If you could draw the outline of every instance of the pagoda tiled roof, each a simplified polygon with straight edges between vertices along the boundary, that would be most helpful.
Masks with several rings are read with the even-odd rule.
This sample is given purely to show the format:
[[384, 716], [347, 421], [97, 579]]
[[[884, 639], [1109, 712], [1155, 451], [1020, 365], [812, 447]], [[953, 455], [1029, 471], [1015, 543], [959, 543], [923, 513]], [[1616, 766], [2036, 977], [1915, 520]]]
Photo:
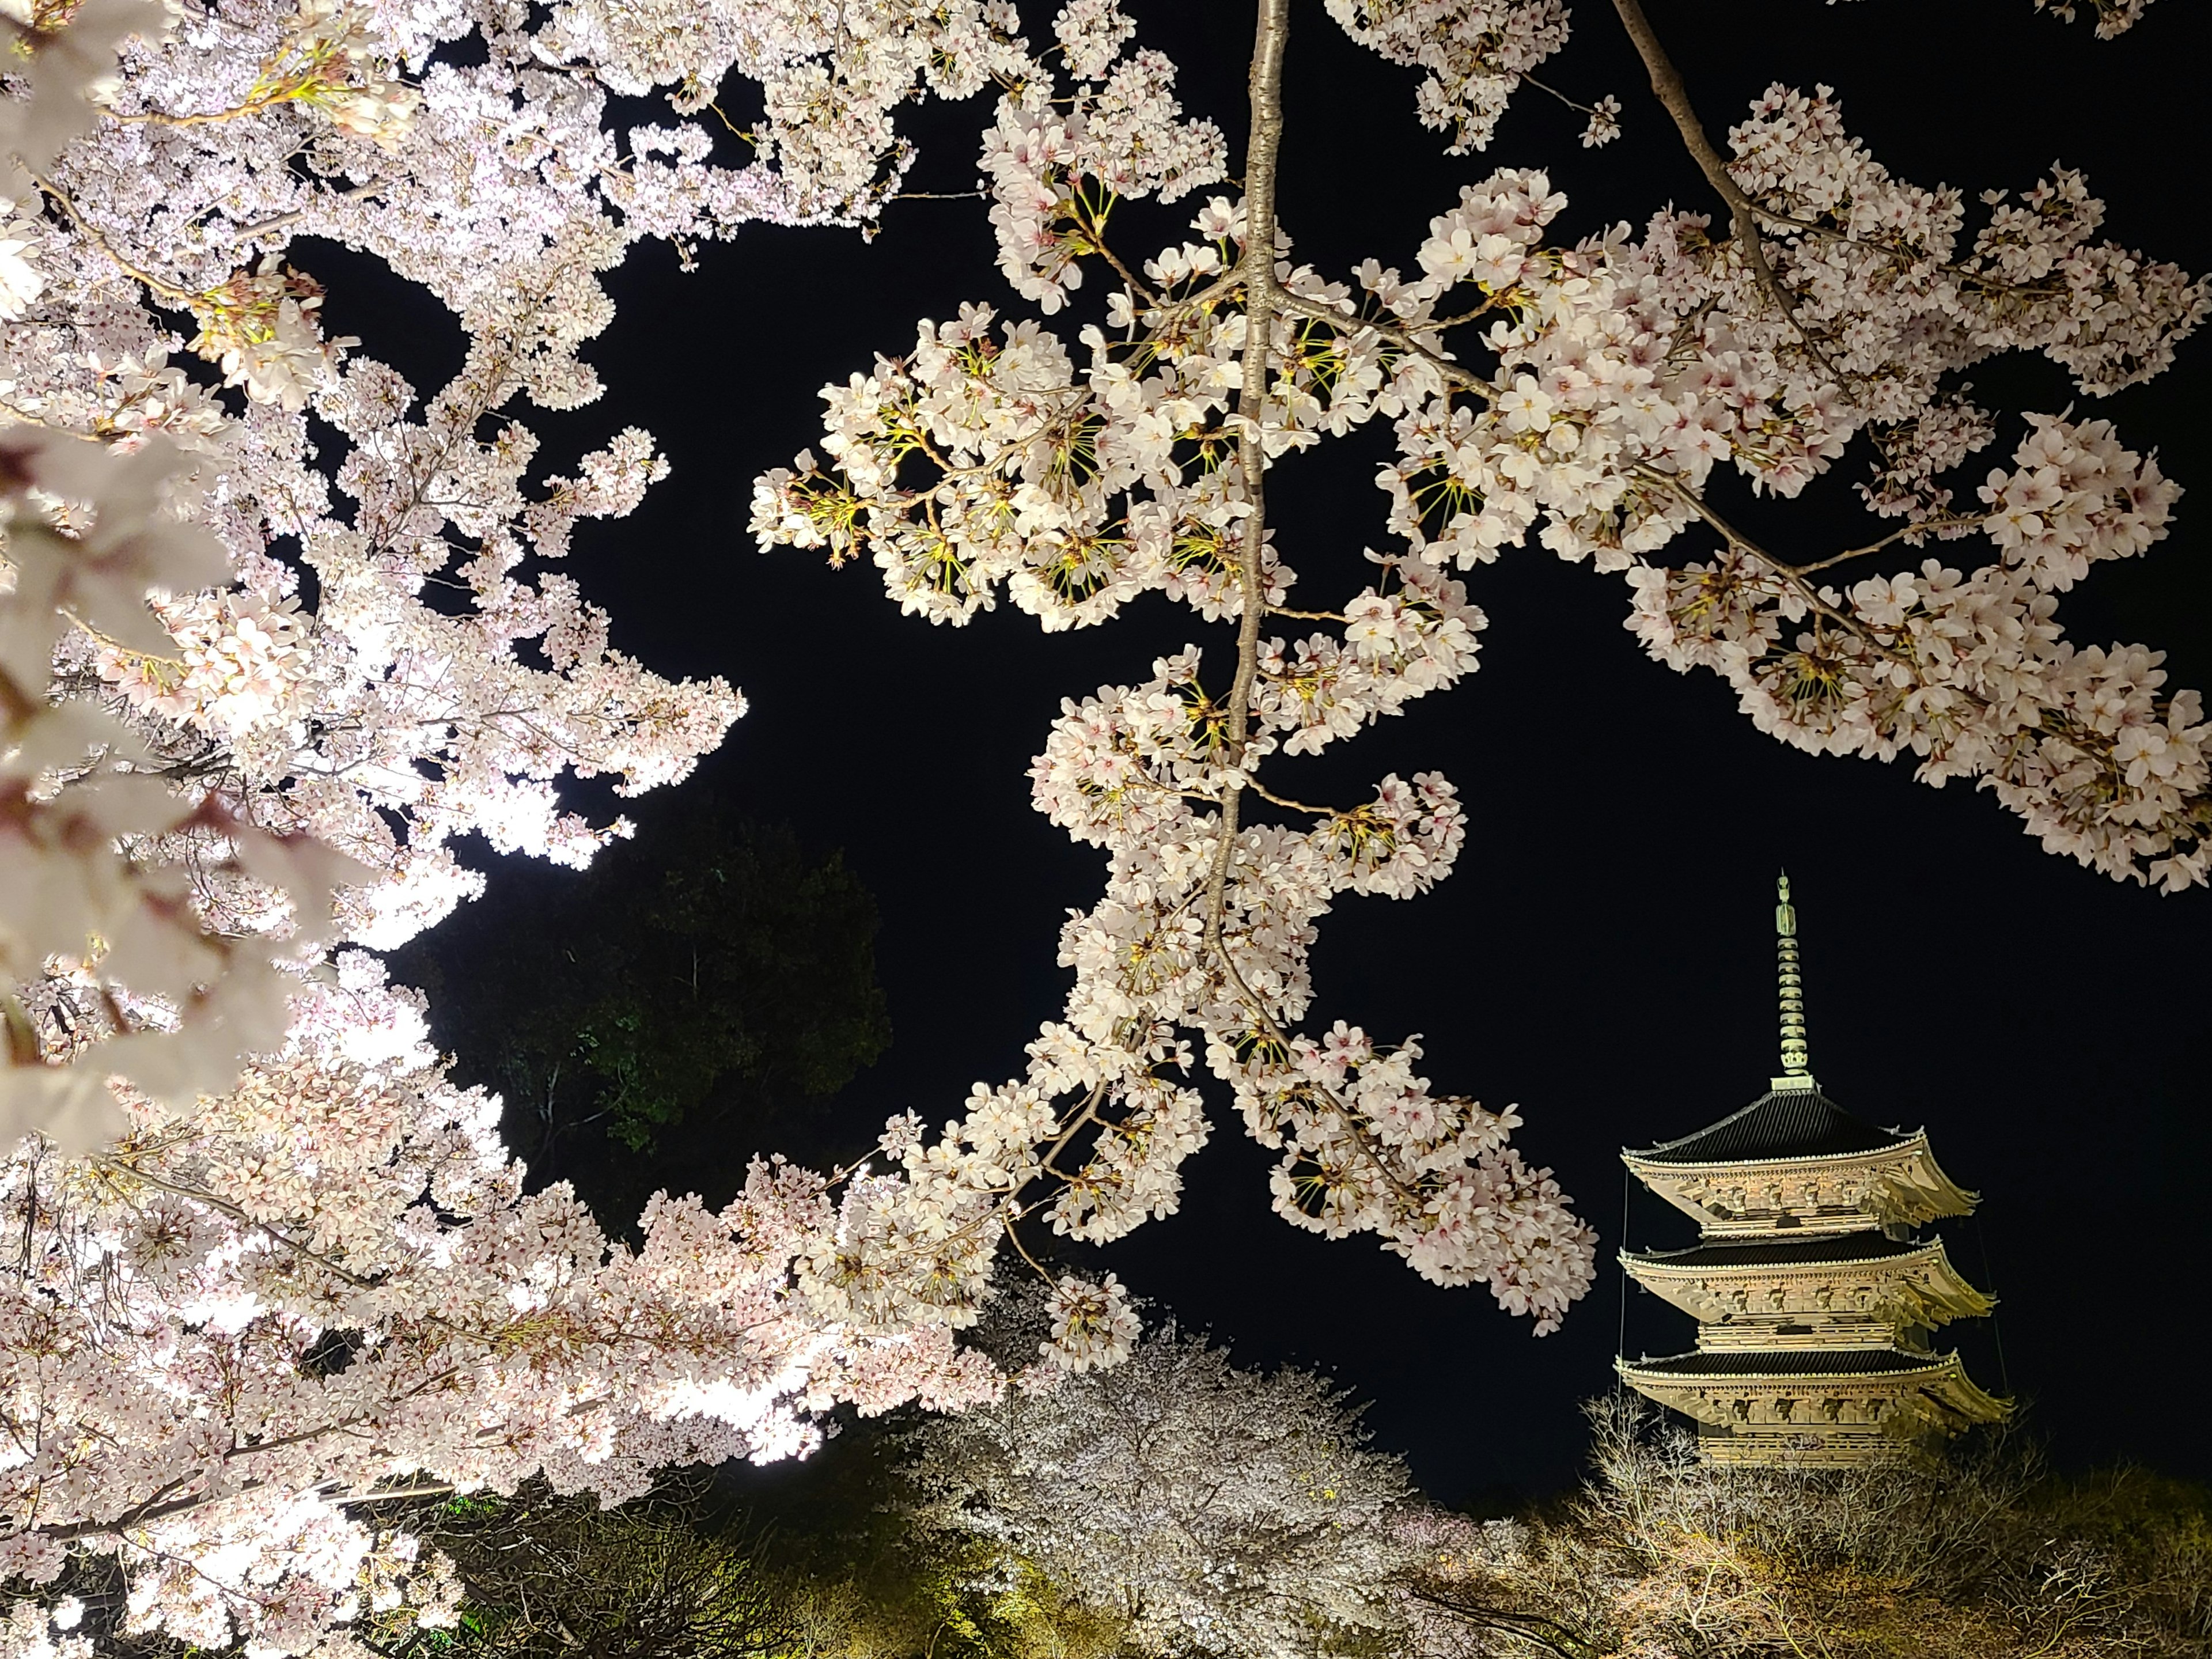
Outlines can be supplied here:
[[1815, 1089], [1771, 1090], [1742, 1109], [1687, 1136], [1629, 1154], [1638, 1162], [1674, 1165], [1735, 1164], [1785, 1158], [1840, 1156], [1875, 1152], [1905, 1144], [1910, 1137], [1893, 1130], [1881, 1129], [1844, 1110]]
[[1788, 1377], [1814, 1375], [1856, 1376], [1906, 1375], [1941, 1368], [1949, 1363], [1948, 1355], [1916, 1355], [1889, 1348], [1853, 1349], [1806, 1348], [1774, 1351], [1715, 1350], [1629, 1362], [1626, 1368], [1638, 1372], [1679, 1376]]
[[1739, 1242], [1706, 1243], [1682, 1249], [1640, 1253], [1636, 1259], [1649, 1265], [1679, 1267], [1784, 1266], [1889, 1259], [1923, 1251], [1930, 1247], [1929, 1240], [1892, 1240], [1879, 1231], [1869, 1230], [1849, 1233]]

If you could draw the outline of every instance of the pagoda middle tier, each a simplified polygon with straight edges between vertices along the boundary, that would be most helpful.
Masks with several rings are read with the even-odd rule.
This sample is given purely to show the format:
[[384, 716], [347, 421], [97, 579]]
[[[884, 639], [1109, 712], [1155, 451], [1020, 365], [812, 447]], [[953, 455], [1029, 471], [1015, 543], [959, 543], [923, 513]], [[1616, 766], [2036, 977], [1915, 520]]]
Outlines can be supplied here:
[[1672, 1252], [1620, 1253], [1620, 1260], [1631, 1278], [1698, 1320], [1698, 1348], [1705, 1352], [1755, 1349], [1896, 1347], [1924, 1351], [1933, 1331], [1954, 1319], [1986, 1316], [1995, 1303], [1954, 1271], [1942, 1240], [1893, 1239], [1875, 1230], [1855, 1232], [1754, 1239], [1735, 1237]]

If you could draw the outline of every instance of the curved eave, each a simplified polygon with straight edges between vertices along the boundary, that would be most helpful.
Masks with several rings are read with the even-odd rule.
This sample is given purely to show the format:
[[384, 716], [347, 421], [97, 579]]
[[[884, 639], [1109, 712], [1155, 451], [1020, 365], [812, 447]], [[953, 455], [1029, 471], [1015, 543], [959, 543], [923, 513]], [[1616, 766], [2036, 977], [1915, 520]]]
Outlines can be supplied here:
[[1905, 1281], [1928, 1316], [1923, 1322], [1938, 1326], [1957, 1319], [1987, 1316], [1996, 1300], [1974, 1286], [1955, 1270], [1942, 1240], [1936, 1238], [1909, 1252], [1885, 1257], [1839, 1258], [1774, 1263], [1687, 1264], [1624, 1250], [1617, 1253], [1620, 1267], [1636, 1281], [1702, 1322], [1717, 1320], [1726, 1309], [1700, 1294], [1705, 1286], [1718, 1285], [1770, 1285], [1781, 1279], [1832, 1276], [1839, 1272]]
[[1829, 1167], [1874, 1170], [1904, 1160], [1902, 1177], [1881, 1182], [1890, 1200], [1884, 1219], [1917, 1223], [1972, 1213], [1979, 1195], [1957, 1186], [1934, 1159], [1924, 1128], [1884, 1146], [1869, 1151], [1696, 1164], [1658, 1162], [1625, 1147], [1620, 1154], [1625, 1164], [1644, 1185], [1695, 1214], [1698, 1206], [1680, 1203], [1668, 1193], [1668, 1188], [1694, 1181], [1723, 1183], [1741, 1176], [1747, 1185], [1759, 1176]]
[[1814, 1153], [1761, 1158], [1736, 1158], [1704, 1162], [1673, 1162], [1651, 1158], [1647, 1153], [1662, 1149], [1621, 1149], [1622, 1160], [1633, 1170], [1680, 1176], [1711, 1176], [1718, 1172], [1752, 1172], [1809, 1168], [1822, 1165], [1872, 1165], [1889, 1161], [1917, 1149], [1925, 1152], [1926, 1133], [1923, 1128], [1876, 1148], [1856, 1152]]
[[1791, 1369], [1787, 1353], [1776, 1353], [1771, 1370], [1720, 1372], [1680, 1372], [1617, 1358], [1616, 1375], [1640, 1393], [1699, 1421], [1717, 1425], [1733, 1422], [1734, 1415], [1724, 1402], [1733, 1398], [1765, 1396], [1788, 1390], [1803, 1395], [1880, 1393], [1893, 1398], [1914, 1415], [1950, 1431], [2008, 1419], [2014, 1409], [2013, 1401], [1987, 1394], [1968, 1378], [1955, 1354], [1938, 1355], [1918, 1365], [1905, 1360], [1896, 1369], [1830, 1374]]
[[1841, 1255], [1773, 1262], [1697, 1263], [1675, 1261], [1666, 1254], [1638, 1254], [1624, 1249], [1619, 1254], [1621, 1263], [1643, 1283], [1648, 1278], [1713, 1280], [1746, 1279], [1764, 1281], [1775, 1278], [1844, 1268], [1887, 1271], [1920, 1265], [1942, 1255], [1942, 1240], [1930, 1239], [1913, 1249], [1888, 1255], [1853, 1257]]
[[1978, 1201], [1978, 1194], [1964, 1189], [1951, 1180], [1935, 1159], [1923, 1129], [1910, 1138], [1916, 1155], [1911, 1166], [1911, 1185], [1901, 1189], [1891, 1182], [1893, 1195], [1911, 1204], [1903, 1212], [1917, 1222], [1971, 1214]]
[[1929, 1281], [1917, 1286], [1932, 1312], [1940, 1312], [1941, 1318], [1932, 1322], [1941, 1323], [1960, 1318], [1987, 1316], [1996, 1305], [1996, 1298], [1974, 1285], [1960, 1273], [1951, 1261], [1943, 1241], [1938, 1238], [1929, 1241], [1933, 1248], [1932, 1260], [1928, 1261]]
[[2016, 1407], [2011, 1398], [1989, 1394], [1974, 1383], [1955, 1360], [1940, 1396], [1946, 1406], [1967, 1425], [2006, 1421]]
[[1924, 1356], [1877, 1351], [1881, 1357], [1895, 1360], [1891, 1365], [1868, 1364], [1863, 1369], [1821, 1371], [1797, 1363], [1802, 1357], [1788, 1350], [1728, 1356], [1726, 1370], [1671, 1369], [1678, 1363], [1686, 1366], [1715, 1363], [1717, 1357], [1696, 1352], [1655, 1361], [1616, 1359], [1616, 1370], [1625, 1379], [1658, 1385], [1749, 1389], [1785, 1385], [1803, 1388], [1844, 1385], [1874, 1386], [1921, 1386], [1957, 1368], [1956, 1357], [1947, 1353]]

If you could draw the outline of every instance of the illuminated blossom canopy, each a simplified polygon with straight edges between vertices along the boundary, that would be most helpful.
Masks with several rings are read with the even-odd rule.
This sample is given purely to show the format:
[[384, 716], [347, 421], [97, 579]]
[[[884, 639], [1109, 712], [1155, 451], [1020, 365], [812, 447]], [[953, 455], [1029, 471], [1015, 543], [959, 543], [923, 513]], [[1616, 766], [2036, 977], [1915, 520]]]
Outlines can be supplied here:
[[[1431, 1091], [1417, 1043], [1321, 1022], [1308, 969], [1318, 919], [1341, 893], [1415, 897], [1448, 873], [1466, 838], [1457, 793], [1440, 775], [1387, 775], [1352, 806], [1301, 805], [1285, 774], [1474, 670], [1483, 621], [1455, 574], [1534, 541], [1629, 582], [1632, 628], [1661, 661], [1722, 674], [1762, 728], [1808, 750], [1890, 757], [1987, 787], [2056, 852], [2173, 890], [2207, 879], [2206, 725], [2146, 647], [2075, 648], [2057, 625], [2058, 594], [2163, 536], [2177, 489], [2104, 422], [1978, 408], [1956, 375], [1998, 351], [2040, 351], [2098, 393], [2158, 374], [2212, 303], [2202, 282], [2099, 239], [2102, 206], [2063, 168], [2015, 198], [1909, 185], [1848, 137], [1833, 94], [1774, 88], [1713, 149], [1635, 0], [1615, 3], [1724, 216], [1674, 210], [1569, 245], [1545, 173], [1504, 169], [1439, 204], [1412, 268], [1310, 269], [1275, 216], [1285, 0], [1261, 0], [1240, 195], [1222, 130], [1179, 107], [1176, 71], [1109, 0], [1073, 0], [1048, 21], [979, 1], [8, 0], [0, 121], [1, 899], [7, 1227], [19, 1259], [0, 1294], [0, 1557], [28, 1595], [6, 1616], [8, 1652], [82, 1655], [111, 1627], [267, 1654], [351, 1651], [358, 1620], [450, 1621], [451, 1569], [375, 1517], [395, 1494], [552, 1484], [619, 1502], [667, 1464], [804, 1451], [831, 1405], [963, 1407], [997, 1395], [998, 1370], [958, 1343], [1024, 1225], [1099, 1243], [1177, 1207], [1182, 1163], [1211, 1133], [1201, 1066], [1278, 1161], [1273, 1204], [1296, 1226], [1376, 1237], [1437, 1284], [1480, 1285], [1545, 1332], [1591, 1282], [1595, 1235], [1510, 1143], [1519, 1114]], [[635, 1251], [607, 1239], [563, 1186], [526, 1196], [489, 1098], [449, 1083], [415, 996], [376, 960], [479, 890], [454, 840], [580, 865], [624, 829], [563, 808], [561, 778], [608, 776], [627, 794], [679, 781], [744, 708], [722, 681], [672, 683], [625, 656], [558, 563], [581, 520], [628, 514], [666, 467], [641, 429], [550, 471], [526, 412], [587, 405], [601, 384], [579, 354], [612, 316], [600, 278], [647, 238], [691, 249], [754, 222], [869, 224], [905, 179], [902, 102], [989, 94], [980, 158], [1013, 314], [977, 302], [829, 390], [819, 447], [756, 484], [759, 538], [872, 562], [902, 610], [955, 624], [1004, 598], [1052, 630], [1100, 623], [1154, 588], [1228, 634], [1064, 707], [1031, 773], [1038, 809], [1108, 860], [1106, 895], [1062, 930], [1066, 1010], [941, 1127], [895, 1119], [865, 1164], [819, 1174], [763, 1158], [727, 1210], [658, 1199]], [[1484, 148], [1509, 97], [1566, 39], [1559, 0], [1329, 0], [1352, 37], [1420, 73], [1417, 113], [1460, 150]], [[1365, 585], [1308, 600], [1267, 507], [1266, 472], [1379, 418], [1396, 437]], [[325, 328], [301, 237], [372, 255], [458, 319], [469, 343], [459, 373], [427, 394]], [[1857, 453], [1877, 537], [1831, 557], [1785, 561], [1729, 524], [1711, 498], [1723, 477], [1784, 498]], [[1039, 1358], [1078, 1373], [1125, 1358], [1138, 1324], [1121, 1285], [1060, 1278]], [[1190, 237], [1137, 255], [1106, 236], [1116, 201], [1188, 203]], [[733, 79], [756, 85], [763, 113], [733, 166], [718, 99]], [[617, 129], [612, 100], [655, 94], [666, 120]], [[1584, 106], [1593, 146], [1620, 130], [1610, 96]], [[2099, 0], [2100, 33], [2142, 9]]]

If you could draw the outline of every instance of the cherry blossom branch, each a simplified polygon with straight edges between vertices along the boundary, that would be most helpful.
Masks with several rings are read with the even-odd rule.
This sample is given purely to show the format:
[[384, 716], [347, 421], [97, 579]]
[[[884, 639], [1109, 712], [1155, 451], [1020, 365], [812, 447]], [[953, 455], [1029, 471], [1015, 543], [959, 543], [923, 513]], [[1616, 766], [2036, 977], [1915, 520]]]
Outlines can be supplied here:
[[246, 225], [234, 227], [231, 233], [234, 240], [246, 240], [298, 222], [325, 202], [338, 202], [363, 199], [386, 189], [389, 180], [377, 179], [317, 200], [307, 206]]
[[114, 250], [105, 236], [87, 220], [69, 195], [41, 174], [29, 173], [32, 182], [62, 210], [81, 233], [123, 272], [162, 298], [189, 308], [197, 296], [192, 293], [141, 270]]
[[1037, 1261], [1019, 1238], [1014, 1218], [1009, 1217], [1003, 1219], [1004, 1236], [1020, 1256], [1048, 1285], [1054, 1282], [1054, 1276]]
[[1584, 114], [1596, 116], [1603, 112], [1590, 106], [1581, 102], [1524, 70], [1516, 76], [1519, 82], [1534, 88], [1568, 108]]
[[1248, 780], [1247, 787], [1272, 804], [1290, 810], [1305, 812], [1324, 817], [1334, 818], [1346, 816], [1337, 808], [1314, 805], [1276, 794], [1260, 784], [1255, 780]]
[[252, 1605], [267, 1613], [278, 1604], [275, 1595], [257, 1595], [252, 1589], [217, 1578], [196, 1560], [125, 1534], [118, 1534], [120, 1543], [149, 1560], [164, 1563], [180, 1569], [206, 1583], [224, 1597]]
[[1425, 333], [1433, 331], [1439, 332], [1476, 321], [1498, 311], [1504, 297], [1502, 293], [1489, 297], [1480, 306], [1450, 317], [1417, 321], [1407, 325], [1415, 332]]
[[[1885, 640], [1860, 618], [1826, 599], [1807, 577], [1808, 572], [1870, 550], [1863, 550], [1807, 566], [1794, 566], [1775, 556], [1736, 527], [1676, 477], [1648, 467], [1638, 466], [1638, 474], [1669, 489], [1722, 537], [1730, 549], [1790, 587], [1808, 610], [1872, 653], [1901, 667], [1917, 688], [1940, 686], [1942, 690], [1986, 714], [1997, 708], [1997, 701], [1969, 685], [1953, 680], [1930, 681], [1917, 655]], [[2038, 731], [2057, 738], [2094, 761], [2107, 775], [2125, 771], [2116, 750], [2118, 738], [2080, 720], [2069, 708], [2045, 705], [2039, 719], [2022, 735]], [[2212, 815], [2201, 800], [2186, 816], [2198, 836], [2212, 831]], [[1991, 767], [1988, 775], [2002, 779], [2002, 769]], [[1910, 532], [1912, 526], [1887, 539], [1893, 540]]]
[[[1419, 1204], [1422, 1194], [1399, 1176], [1376, 1146], [1370, 1128], [1360, 1115], [1317, 1082], [1308, 1085], [1323, 1097], [1353, 1142], [1386, 1185], [1407, 1202]], [[1239, 996], [1269, 1038], [1287, 1055], [1292, 1048], [1291, 1036], [1245, 981], [1226, 950], [1219, 952], [1222, 967]]]
[[1104, 204], [1095, 210], [1079, 185], [1073, 200], [1078, 223], [1082, 229], [1086, 245], [1103, 258], [1133, 295], [1142, 299], [1149, 307], [1158, 304], [1158, 296], [1131, 270], [1114, 252], [1105, 239], [1105, 226], [1114, 197], [1108, 193]]
[[[108, 1175], [137, 1181], [152, 1188], [208, 1206], [265, 1236], [294, 1255], [312, 1262], [356, 1289], [374, 1291], [382, 1287], [379, 1280], [358, 1275], [231, 1201], [202, 1189], [174, 1183], [150, 1174], [126, 1160], [96, 1156], [89, 1163]], [[501, 1338], [469, 1328], [434, 1312], [423, 1312], [415, 1316], [457, 1337], [496, 1348]]]
[[204, 1205], [260, 1233], [294, 1255], [311, 1261], [352, 1287], [367, 1291], [380, 1288], [377, 1281], [359, 1275], [294, 1239], [273, 1225], [253, 1216], [242, 1206], [200, 1188], [179, 1185], [149, 1173], [127, 1160], [101, 1156], [89, 1159], [91, 1165], [112, 1176], [136, 1181], [155, 1189]]
[[[119, 1516], [44, 1526], [29, 1522], [20, 1529], [57, 1542], [105, 1534], [117, 1536], [154, 1522], [225, 1501], [239, 1491], [252, 1491], [264, 1483], [252, 1480], [230, 1491], [204, 1491], [185, 1498], [168, 1497], [205, 1473], [196, 1470], [173, 1479]], [[356, 1413], [309, 1429], [270, 1437], [244, 1447], [234, 1444], [216, 1454], [221, 1462], [265, 1454], [351, 1430], [371, 1419], [367, 1413]], [[457, 1376], [459, 1368], [449, 1367], [428, 1376], [398, 1393], [396, 1400], [410, 1399]]]
[[1155, 336], [1163, 331], [1166, 320], [1176, 319], [1187, 312], [1202, 309], [1213, 304], [1245, 285], [1248, 264], [1242, 260], [1206, 287], [1177, 301], [1166, 301], [1145, 312], [1144, 319]]
[[1766, 550], [1717, 512], [1700, 495], [1672, 474], [1640, 464], [1632, 469], [1637, 475], [1661, 485], [1683, 501], [1693, 513], [1719, 534], [1730, 549], [1753, 560], [1793, 589], [1809, 610], [1856, 636], [1871, 648], [1917, 668], [1907, 653], [1900, 653], [1875, 638], [1854, 617], [1822, 599], [1817, 588], [1805, 579], [1802, 570]]
[[1104, 1097], [1106, 1085], [1102, 1081], [1093, 1085], [1079, 1110], [1071, 1117], [1056, 1139], [1039, 1154], [1037, 1162], [1040, 1171], [1048, 1171], [1063, 1181], [1067, 1178], [1052, 1167], [1053, 1161], [1085, 1126], [1099, 1121], [1096, 1113]]
[[1898, 542], [1953, 529], [1972, 530], [1989, 523], [1995, 514], [1946, 517], [1941, 519], [1923, 520], [1902, 527], [1870, 544], [1838, 552], [1825, 558], [1788, 567], [1799, 575], [1810, 574], [1878, 553]]
[[1655, 95], [1670, 115], [1695, 164], [1731, 210], [1735, 237], [1757, 280], [1773, 298], [1809, 353], [1831, 375], [1836, 372], [1798, 316], [1796, 305], [1770, 264], [1759, 234], [1758, 220], [1762, 217], [1802, 228], [1811, 228], [1762, 207], [1738, 185], [1705, 132], [1688, 98], [1685, 83], [1637, 0], [1613, 0], [1614, 7], [1646, 68]]
[[106, 111], [107, 117], [121, 125], [149, 125], [176, 128], [187, 128], [216, 125], [264, 112], [295, 100], [295, 94], [287, 91], [273, 91], [238, 106], [221, 111], [179, 115], [156, 111], [126, 112]]
[[450, 1483], [428, 1483], [383, 1491], [329, 1495], [327, 1501], [340, 1504], [362, 1504], [450, 1495], [459, 1490]]

